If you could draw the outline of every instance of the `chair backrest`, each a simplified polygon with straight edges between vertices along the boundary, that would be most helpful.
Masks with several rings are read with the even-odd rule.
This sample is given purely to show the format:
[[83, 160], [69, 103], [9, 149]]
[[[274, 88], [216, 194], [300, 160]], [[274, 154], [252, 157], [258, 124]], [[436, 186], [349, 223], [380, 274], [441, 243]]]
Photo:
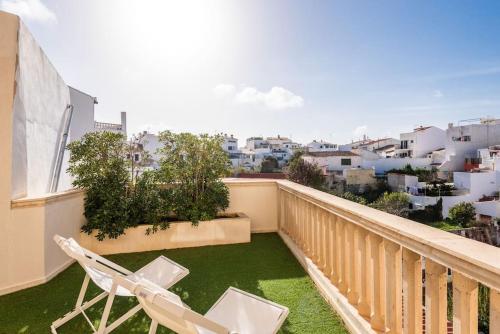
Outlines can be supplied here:
[[79, 262], [79, 263], [95, 284], [105, 291], [110, 292], [113, 282], [113, 278], [117, 275], [124, 274], [105, 264], [110, 262], [109, 261], [98, 255], [89, 251], [81, 246], [72, 238], [64, 238], [58, 235], [54, 235], [54, 240], [67, 255]]
[[228, 329], [196, 312], [185, 306], [179, 296], [147, 280], [133, 281], [126, 277], [117, 277], [118, 283], [134, 293], [142, 307], [149, 317], [156, 321], [160, 324], [180, 334], [200, 334], [200, 327], [216, 334], [230, 334]]

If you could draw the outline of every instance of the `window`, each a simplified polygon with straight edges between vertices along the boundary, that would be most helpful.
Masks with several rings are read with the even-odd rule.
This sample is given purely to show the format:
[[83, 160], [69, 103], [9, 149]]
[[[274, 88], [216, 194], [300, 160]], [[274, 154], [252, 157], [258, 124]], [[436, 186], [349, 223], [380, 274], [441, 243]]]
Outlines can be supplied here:
[[139, 154], [137, 153], [135, 154], [134, 155], [134, 159], [136, 162], [139, 161]]
[[462, 139], [462, 141], [466, 142], [470, 142], [471, 140], [471, 136], [463, 136]]
[[351, 164], [351, 159], [349, 158], [344, 158], [346, 159], [341, 159], [341, 165], [344, 166], [350, 166]]
[[414, 143], [413, 139], [412, 141], [411, 139], [410, 143]]
[[401, 149], [407, 149], [408, 147], [408, 142], [407, 140], [403, 140], [402, 142], [401, 140]]

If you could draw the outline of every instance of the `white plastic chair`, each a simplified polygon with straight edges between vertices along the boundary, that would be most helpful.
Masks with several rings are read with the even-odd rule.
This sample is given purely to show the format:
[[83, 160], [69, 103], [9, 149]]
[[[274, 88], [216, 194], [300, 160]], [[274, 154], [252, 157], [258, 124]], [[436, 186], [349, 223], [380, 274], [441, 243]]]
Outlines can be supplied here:
[[116, 277], [117, 284], [124, 286], [134, 293], [145, 311], [152, 320], [149, 334], [155, 334], [158, 324], [166, 327], [180, 334], [274, 334], [280, 329], [289, 312], [288, 308], [230, 286], [204, 316], [192, 310], [182, 302], [179, 296], [146, 280], [134, 281], [126, 277]]
[[[134, 273], [80, 246], [74, 239], [70, 238], [67, 239], [55, 234], [54, 240], [67, 255], [78, 261], [86, 273], [74, 310], [52, 323], [51, 330], [53, 334], [57, 334], [56, 329], [75, 317], [81, 313], [89, 324], [94, 333], [104, 334], [110, 332], [132, 316], [141, 309], [140, 303], [131, 309], [114, 322], [107, 327], [107, 321], [113, 302], [115, 295], [129, 297], [136, 295], [128, 289], [115, 283], [113, 279], [119, 276], [127, 277], [127, 280], [132, 282], [146, 279], [166, 289], [169, 288], [189, 274], [189, 270], [171, 260], [164, 256], [160, 256], [145, 266]], [[84, 311], [107, 296], [108, 297], [98, 331], [94, 326]], [[89, 301], [84, 302], [85, 295], [90, 279], [104, 291]]]

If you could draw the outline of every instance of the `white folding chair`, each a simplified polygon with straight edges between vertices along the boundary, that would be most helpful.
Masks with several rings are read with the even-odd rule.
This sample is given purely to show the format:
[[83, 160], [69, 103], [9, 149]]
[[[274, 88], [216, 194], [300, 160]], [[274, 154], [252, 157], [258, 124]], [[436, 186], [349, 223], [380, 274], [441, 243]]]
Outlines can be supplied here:
[[[139, 281], [145, 279], [152, 282], [161, 287], [167, 289], [189, 274], [189, 270], [171, 260], [164, 256], [160, 256], [136, 272], [132, 272], [84, 248], [79, 245], [74, 239], [70, 238], [67, 239], [55, 234], [54, 240], [67, 255], [78, 261], [86, 273], [76, 304], [75, 309], [52, 323], [51, 330], [53, 334], [57, 334], [56, 329], [75, 317], [81, 313], [89, 324], [94, 333], [104, 334], [110, 332], [132, 316], [141, 309], [141, 303], [131, 309], [114, 322], [107, 327], [107, 321], [113, 302], [115, 295], [129, 297], [136, 295], [125, 287], [117, 285], [113, 279], [119, 276], [124, 276], [130, 281]], [[94, 326], [84, 311], [107, 296], [108, 297], [98, 330]], [[89, 301], [84, 302], [85, 295], [90, 279], [104, 291]]]
[[127, 277], [116, 277], [115, 279], [119, 285], [124, 286], [134, 293], [145, 311], [152, 320], [149, 334], [155, 334], [158, 324], [166, 327], [180, 334], [274, 334], [278, 331], [288, 315], [288, 308], [235, 288], [231, 287], [224, 293], [204, 316], [192, 310], [182, 302], [179, 296], [145, 279], [138, 281], [131, 280]]

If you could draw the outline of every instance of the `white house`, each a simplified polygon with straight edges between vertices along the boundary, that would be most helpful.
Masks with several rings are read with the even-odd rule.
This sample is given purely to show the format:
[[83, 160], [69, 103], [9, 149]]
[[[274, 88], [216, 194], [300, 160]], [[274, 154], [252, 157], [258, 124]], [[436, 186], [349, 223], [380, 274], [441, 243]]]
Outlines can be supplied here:
[[483, 118], [485, 119], [480, 119], [478, 123], [454, 126], [451, 122], [446, 131], [446, 140], [445, 144], [446, 154], [446, 160], [440, 169], [451, 171], [463, 171], [465, 168], [465, 160], [475, 158], [478, 149], [487, 148], [494, 145], [500, 144], [500, 119]]
[[425, 127], [421, 126], [408, 133], [400, 133], [400, 148], [396, 150], [396, 157], [405, 158], [403, 157], [420, 158], [424, 158], [431, 152], [442, 148], [445, 146], [446, 138], [446, 133], [445, 131], [434, 126], [429, 126]]
[[291, 141], [290, 139], [286, 137], [281, 137], [278, 133], [277, 137], [267, 137], [266, 140], [268, 144], [269, 144], [271, 148], [282, 148], [285, 143], [290, 143]]
[[238, 139], [233, 136], [232, 134], [229, 136], [225, 134], [223, 138], [224, 138], [224, 140], [222, 146], [223, 150], [228, 153], [232, 153], [238, 151]]
[[328, 152], [337, 151], [338, 149], [338, 145], [321, 140], [319, 141], [313, 140], [312, 142], [306, 145], [307, 151], [312, 152]]
[[333, 151], [331, 152], [309, 152], [302, 157], [303, 160], [313, 164], [317, 165], [321, 168], [326, 168], [326, 172], [336, 172], [341, 175], [343, 170], [353, 168], [357, 168], [361, 167], [362, 163], [362, 157], [354, 153], [346, 151]]
[[269, 145], [268, 141], [266, 140], [262, 137], [251, 137], [246, 140], [246, 146], [245, 146], [248, 150], [252, 150], [265, 148], [269, 149], [270, 146]]

